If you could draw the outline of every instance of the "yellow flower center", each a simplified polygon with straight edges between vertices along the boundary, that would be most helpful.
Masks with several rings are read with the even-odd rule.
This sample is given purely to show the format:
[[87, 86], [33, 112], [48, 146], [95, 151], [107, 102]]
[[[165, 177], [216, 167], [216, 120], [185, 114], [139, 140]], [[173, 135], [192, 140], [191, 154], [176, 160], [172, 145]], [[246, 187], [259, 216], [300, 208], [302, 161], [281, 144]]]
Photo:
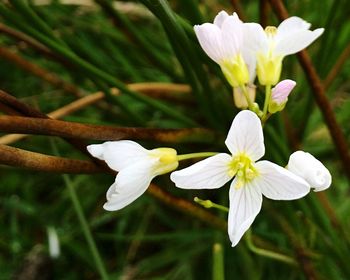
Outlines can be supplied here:
[[274, 38], [277, 33], [277, 28], [273, 26], [268, 26], [265, 28], [265, 32], [269, 41], [269, 48], [267, 53], [258, 52], [257, 57], [257, 74], [259, 81], [261, 85], [276, 85], [279, 80], [281, 72], [282, 66], [282, 62], [283, 56], [274, 54], [275, 42]]
[[237, 54], [236, 56], [231, 59], [227, 59], [223, 60], [220, 64], [222, 70], [226, 78], [232, 87], [237, 87], [242, 86], [249, 82], [249, 72], [246, 64], [243, 58], [240, 54]]
[[232, 159], [229, 163], [229, 170], [228, 172], [231, 177], [236, 176], [237, 182], [235, 186], [236, 189], [238, 189], [245, 185], [248, 182], [252, 180], [258, 176], [259, 174], [258, 170], [254, 167], [254, 161], [251, 160], [246, 154], [242, 153], [232, 157]]
[[169, 148], [158, 148], [150, 151], [149, 152], [150, 156], [156, 158], [158, 158], [158, 164], [156, 164], [154, 172], [158, 175], [168, 173], [174, 170], [178, 167], [177, 152], [175, 149]]
[[267, 26], [265, 29], [265, 33], [266, 33], [268, 37], [274, 37], [277, 33], [277, 28], [274, 26]]

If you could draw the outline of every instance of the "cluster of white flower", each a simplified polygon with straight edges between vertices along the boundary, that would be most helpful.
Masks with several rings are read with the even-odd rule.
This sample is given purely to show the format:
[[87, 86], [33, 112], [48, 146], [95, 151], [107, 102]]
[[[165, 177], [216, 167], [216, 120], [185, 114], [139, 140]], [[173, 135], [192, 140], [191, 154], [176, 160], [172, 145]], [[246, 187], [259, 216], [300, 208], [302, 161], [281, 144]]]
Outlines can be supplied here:
[[[160, 148], [148, 150], [133, 141], [123, 140], [88, 146], [88, 151], [95, 157], [106, 162], [110, 168], [119, 172], [114, 182], [107, 192], [107, 201], [103, 207], [110, 211], [119, 210], [134, 201], [146, 191], [152, 179], [156, 176], [172, 172], [170, 177], [177, 187], [184, 189], [215, 189], [223, 186], [232, 179], [229, 191], [228, 235], [234, 247], [253, 222], [261, 208], [263, 195], [269, 199], [280, 200], [294, 200], [307, 195], [312, 187], [318, 192], [329, 187], [331, 183], [331, 175], [324, 165], [309, 153], [298, 151], [291, 155], [286, 169], [266, 160], [257, 161], [265, 154], [263, 130], [259, 113], [255, 110], [242, 110], [235, 118], [228, 133], [225, 143], [230, 153], [218, 153], [181, 170], [176, 171], [180, 160], [190, 158], [183, 155], [177, 155], [177, 151], [171, 148]], [[311, 25], [296, 17], [290, 18], [281, 23], [278, 28], [270, 27], [263, 30], [260, 25], [253, 23], [242, 23], [236, 14], [230, 16], [224, 12], [220, 12], [212, 24], [207, 23], [195, 27], [195, 31], [202, 47], [213, 60], [218, 63], [230, 84], [241, 92], [246, 99], [242, 106], [252, 107], [252, 95], [244, 94], [246, 88], [253, 88], [252, 84], [256, 73], [261, 84], [270, 87], [278, 82], [282, 66], [282, 60], [284, 56], [300, 51], [321, 35], [324, 29], [308, 30]], [[286, 80], [277, 84], [272, 90], [267, 107], [270, 113], [282, 110], [286, 103], [288, 95], [295, 85], [294, 81]]]
[[[254, 23], [243, 23], [238, 17], [236, 13], [229, 15], [222, 10], [215, 18], [213, 24], [207, 23], [193, 27], [202, 48], [210, 58], [219, 64], [226, 78], [234, 90], [234, 100], [237, 107], [243, 109], [248, 108], [256, 112], [262, 119], [266, 118], [267, 112], [274, 113], [283, 109], [287, 101], [288, 96], [295, 85], [289, 80], [282, 81], [278, 84], [281, 74], [283, 58], [288, 55], [296, 53], [307, 47], [323, 33], [324, 29], [320, 28], [313, 31], [309, 30], [310, 24], [298, 17], [291, 17], [283, 21], [277, 28], [273, 26], [268, 26], [264, 30], [260, 24]], [[255, 90], [254, 81], [257, 76], [261, 85], [266, 86], [266, 93], [263, 111], [260, 111], [258, 104], [254, 103], [255, 95]], [[275, 94], [271, 94], [271, 86], [277, 85], [274, 89]]]

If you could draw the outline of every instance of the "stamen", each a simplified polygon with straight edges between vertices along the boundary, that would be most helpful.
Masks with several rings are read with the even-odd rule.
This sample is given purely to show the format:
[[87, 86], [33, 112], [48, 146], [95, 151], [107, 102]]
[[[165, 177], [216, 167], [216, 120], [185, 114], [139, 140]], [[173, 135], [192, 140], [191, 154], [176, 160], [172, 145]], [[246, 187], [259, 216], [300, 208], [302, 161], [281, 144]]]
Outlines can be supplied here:
[[274, 26], [267, 26], [265, 29], [265, 33], [268, 35], [266, 36], [273, 37], [277, 34], [277, 28]]
[[254, 162], [245, 154], [243, 153], [237, 155], [233, 157], [228, 167], [229, 167], [228, 173], [231, 177], [232, 176], [236, 175], [237, 184], [234, 186], [237, 190], [238, 189], [242, 187], [248, 182], [252, 180], [257, 176], [258, 176], [258, 172], [254, 166]]

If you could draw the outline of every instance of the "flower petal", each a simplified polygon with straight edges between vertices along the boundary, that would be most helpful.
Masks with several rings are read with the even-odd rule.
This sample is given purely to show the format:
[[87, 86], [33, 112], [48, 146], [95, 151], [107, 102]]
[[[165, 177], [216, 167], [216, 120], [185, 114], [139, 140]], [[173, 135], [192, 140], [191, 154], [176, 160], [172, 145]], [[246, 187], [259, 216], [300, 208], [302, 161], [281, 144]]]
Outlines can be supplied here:
[[260, 211], [262, 203], [262, 195], [258, 186], [248, 183], [238, 189], [234, 188], [237, 183], [237, 178], [235, 178], [232, 183], [230, 188], [229, 195], [230, 202], [228, 220], [228, 232], [230, 239], [232, 243], [232, 247], [236, 246], [239, 241], [243, 235], [249, 228], [253, 222], [255, 218]]
[[255, 113], [245, 110], [237, 114], [232, 124], [225, 142], [226, 145], [232, 154], [235, 155], [240, 153], [244, 153], [248, 156], [254, 161], [258, 160], [264, 155], [265, 151], [264, 141], [263, 134], [262, 126], [260, 120]]
[[302, 30], [308, 30], [311, 26], [311, 24], [301, 18], [294, 16], [292, 17], [290, 17], [281, 22], [277, 29], [277, 36], [287, 36], [292, 32]]
[[289, 95], [296, 85], [296, 82], [292, 80], [288, 79], [286, 79], [284, 80], [279, 82], [272, 90], [271, 100], [279, 104], [285, 103], [288, 99], [288, 97]]
[[277, 36], [276, 40], [276, 44], [275, 53], [279, 55], [285, 56], [296, 53], [302, 50], [307, 47], [320, 36], [324, 32], [324, 28], [320, 28], [313, 31], [307, 30], [298, 30], [290, 32], [288, 35], [284, 36]]
[[244, 23], [244, 39], [244, 44], [243, 42], [244, 48], [242, 49], [248, 50], [253, 53], [254, 57], [255, 56], [257, 52], [261, 52], [265, 53], [268, 51], [269, 47], [269, 42], [265, 32], [261, 25], [256, 23]]
[[148, 161], [142, 161], [121, 170], [116, 177], [114, 184], [108, 190], [106, 195], [107, 201], [103, 206], [105, 210], [112, 211], [118, 210], [130, 204], [144, 193], [147, 189], [151, 181], [155, 176], [152, 172], [153, 168], [153, 164], [152, 160]]
[[263, 195], [270, 199], [279, 200], [292, 200], [300, 198], [304, 196], [309, 193], [310, 189], [310, 185], [303, 179], [284, 168], [271, 162], [267, 161], [258, 161], [255, 165], [260, 175], [254, 180], [254, 184], [259, 186]]
[[221, 28], [223, 23], [229, 16], [227, 12], [225, 11], [220, 11], [216, 17], [214, 19], [214, 25], [219, 26], [217, 27]]
[[316, 192], [321, 191], [327, 189], [331, 185], [332, 179], [331, 175], [327, 168], [318, 160], [310, 154], [302, 151], [298, 151], [293, 153], [290, 157], [287, 168], [290, 171], [306, 180]]
[[216, 25], [209, 23], [205, 23], [201, 25], [195, 25], [194, 30], [202, 48], [211, 59], [218, 63], [225, 58], [225, 50], [223, 46], [223, 42], [222, 38], [221, 29]]
[[148, 158], [148, 150], [147, 150], [137, 143], [132, 141], [126, 140], [119, 141], [111, 141], [100, 144], [91, 145], [87, 146], [87, 151], [95, 157], [101, 160], [104, 160], [111, 169], [118, 171], [124, 168], [141, 160], [144, 160]]
[[238, 18], [237, 14], [235, 14], [232, 16], [227, 17], [223, 23], [221, 28], [222, 32], [223, 44], [223, 48], [225, 52], [225, 57], [229, 59], [234, 58], [236, 54], [238, 54], [239, 53], [243, 43], [243, 25], [242, 21]]
[[170, 179], [174, 182], [177, 187], [187, 189], [213, 189], [222, 187], [226, 183], [233, 177], [228, 174], [229, 169], [228, 165], [231, 159], [231, 156], [227, 154], [222, 153], [198, 162], [187, 168], [171, 173]]

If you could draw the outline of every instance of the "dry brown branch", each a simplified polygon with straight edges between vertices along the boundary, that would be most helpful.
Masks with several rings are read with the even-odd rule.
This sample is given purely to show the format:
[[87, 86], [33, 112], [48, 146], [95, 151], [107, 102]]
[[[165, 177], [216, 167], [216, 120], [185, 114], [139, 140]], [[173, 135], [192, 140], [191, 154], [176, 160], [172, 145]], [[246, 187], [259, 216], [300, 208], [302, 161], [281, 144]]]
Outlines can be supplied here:
[[0, 33], [6, 34], [15, 39], [23, 42], [37, 50], [48, 57], [49, 57], [61, 62], [62, 64], [71, 66], [71, 64], [68, 60], [53, 52], [48, 48], [47, 47], [36, 40], [29, 36], [24, 33], [14, 29], [2, 23], [0, 23]]
[[[330, 103], [327, 98], [325, 93], [325, 89], [320, 78], [317, 73], [307, 52], [305, 50], [298, 53], [298, 58], [301, 65], [305, 73], [313, 93], [315, 100], [323, 115], [323, 117], [332, 137], [334, 145], [337, 150], [343, 166], [343, 168], [349, 180], [350, 180], [350, 155], [348, 149], [348, 145], [344, 136], [343, 132], [338, 124], [333, 110]], [[272, 7], [280, 20], [284, 20], [288, 17], [288, 13], [281, 0], [269, 0]]]
[[268, 1], [269, 0], [260, 0], [259, 2], [260, 14], [260, 18], [259, 20], [261, 25], [265, 28], [268, 24], [268, 19], [270, 8]]
[[26, 71], [27, 71], [36, 76], [57, 87], [61, 88], [67, 92], [71, 93], [78, 97], [82, 95], [81, 91], [74, 85], [67, 82], [61, 79], [60, 77], [53, 73], [49, 72], [45, 69], [24, 59], [20, 56], [14, 52], [10, 51], [4, 47], [0, 47], [0, 57], [4, 58], [9, 61], [14, 63], [21, 68]]
[[[181, 84], [157, 83], [137, 83], [133, 84], [128, 85], [130, 89], [141, 92], [141, 93], [150, 94], [154, 93], [160, 95], [168, 94], [181, 95], [189, 93], [191, 90], [189, 86]], [[70, 114], [75, 112], [85, 107], [104, 99], [104, 95], [101, 91], [81, 98], [48, 114], [49, 117], [55, 119], [59, 119]], [[0, 144], [10, 144], [20, 140], [28, 136], [29, 135], [23, 134], [11, 134], [0, 137]], [[4, 108], [4, 112], [9, 113], [12, 115], [18, 115], [18, 113], [14, 113], [12, 109], [8, 107]], [[118, 89], [112, 87], [111, 92], [113, 95], [117, 95], [120, 93]], [[1, 90], [0, 92], [0, 101], [1, 99]], [[1, 106], [0, 110], [2, 110]]]
[[214, 133], [206, 129], [197, 128], [181, 129], [161, 129], [145, 128], [123, 127], [118, 127], [95, 125], [71, 122], [49, 119], [34, 118], [13, 116], [0, 116], [0, 131], [10, 133], [20, 133], [46, 135], [78, 139], [101, 140], [101, 141], [112, 140], [130, 139], [133, 140], [151, 140], [161, 142], [176, 142], [176, 143], [192, 141], [196, 140], [198, 142], [211, 142], [214, 138]]
[[329, 72], [325, 80], [324, 81], [324, 85], [325, 89], [328, 89], [341, 70], [345, 62], [346, 62], [350, 55], [350, 44], [347, 45], [347, 46], [340, 55], [330, 71]]
[[4, 145], [0, 145], [0, 163], [6, 165], [24, 168], [28, 168], [34, 170], [49, 172], [66, 173], [92, 173], [103, 172], [103, 170], [92, 162], [88, 161], [69, 159], [41, 154], [20, 149]]
[[234, 11], [238, 14], [239, 18], [243, 21], [245, 21], [246, 17], [243, 11], [239, 0], [230, 0], [231, 4], [234, 9]]
[[173, 196], [163, 190], [157, 186], [153, 184], [151, 184], [148, 189], [148, 191], [151, 195], [155, 197], [164, 203], [176, 209], [185, 214], [189, 214], [194, 217], [199, 219], [207, 224], [219, 229], [226, 231], [227, 227], [227, 222], [224, 220], [212, 214], [208, 211], [186, 200], [179, 198]]

